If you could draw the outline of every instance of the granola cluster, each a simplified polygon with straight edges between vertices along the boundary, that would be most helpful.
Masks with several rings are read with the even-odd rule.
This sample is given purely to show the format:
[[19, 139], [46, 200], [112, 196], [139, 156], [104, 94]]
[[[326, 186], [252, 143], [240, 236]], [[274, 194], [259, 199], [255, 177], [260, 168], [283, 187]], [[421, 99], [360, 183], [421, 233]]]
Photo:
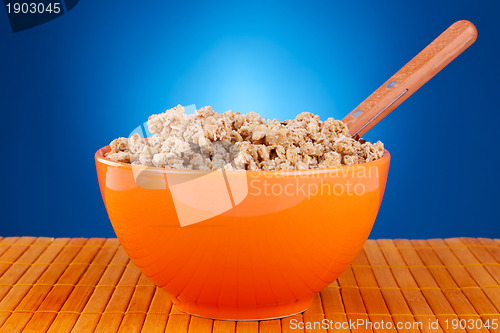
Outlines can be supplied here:
[[383, 143], [379, 141], [373, 144], [362, 139], [356, 140], [350, 137], [347, 126], [341, 121], [330, 118], [322, 122], [317, 115], [306, 112], [299, 114], [295, 119], [283, 121], [264, 119], [254, 111], [246, 114], [230, 111], [219, 114], [213, 111], [212, 107], [208, 106], [198, 110], [192, 115], [184, 114], [184, 107], [179, 105], [160, 114], [150, 116], [147, 124], [150, 132], [154, 134], [146, 140], [135, 134], [128, 138], [119, 138], [112, 141], [110, 145], [111, 150], [106, 154], [107, 158], [114, 161], [139, 165], [180, 169], [199, 169], [206, 170], [223, 168], [229, 170], [298, 170], [316, 168], [323, 168], [368, 162], [381, 158], [384, 153]]

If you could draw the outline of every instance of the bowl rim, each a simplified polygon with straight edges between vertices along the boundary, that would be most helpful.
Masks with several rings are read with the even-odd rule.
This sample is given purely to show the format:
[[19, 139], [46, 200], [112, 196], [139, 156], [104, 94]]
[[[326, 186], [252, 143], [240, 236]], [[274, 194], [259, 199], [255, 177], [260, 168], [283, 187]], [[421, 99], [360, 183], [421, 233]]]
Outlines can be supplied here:
[[[342, 165], [326, 168], [317, 168], [302, 170], [227, 170], [224, 172], [233, 173], [253, 173], [276, 174], [296, 175], [314, 173], [326, 173], [338, 170], [353, 168], [363, 168], [371, 166], [375, 167], [384, 164], [388, 164], [390, 161], [390, 154], [388, 150], [384, 149], [384, 155], [380, 158], [373, 161], [350, 165]], [[105, 157], [104, 153], [110, 151], [110, 146], [108, 145], [97, 150], [95, 154], [95, 162], [123, 169], [147, 170], [152, 172], [185, 174], [208, 173], [213, 172], [217, 170], [201, 170], [179, 169], [175, 169], [146, 166], [138, 165], [134, 165], [127, 163], [113, 161]]]

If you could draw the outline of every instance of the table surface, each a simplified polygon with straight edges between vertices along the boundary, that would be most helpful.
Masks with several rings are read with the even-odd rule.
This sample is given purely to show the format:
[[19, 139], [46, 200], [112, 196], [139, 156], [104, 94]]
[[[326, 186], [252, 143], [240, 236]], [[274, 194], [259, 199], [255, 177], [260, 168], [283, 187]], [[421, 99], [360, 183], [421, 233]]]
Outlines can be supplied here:
[[[183, 313], [174, 307], [166, 294], [145, 277], [129, 259], [117, 239], [90, 238], [72, 238], [0, 237], [0, 332], [139, 332], [279, 332], [322, 332], [321, 323], [331, 328], [327, 331], [363, 332], [500, 332], [495, 323], [500, 326], [500, 239], [464, 238], [420, 240], [368, 240], [360, 254], [348, 269], [333, 283], [318, 294], [311, 308], [301, 314], [279, 320], [240, 322], [204, 319]], [[397, 329], [398, 325], [406, 325], [413, 329]], [[455, 328], [461, 323], [465, 329]]]

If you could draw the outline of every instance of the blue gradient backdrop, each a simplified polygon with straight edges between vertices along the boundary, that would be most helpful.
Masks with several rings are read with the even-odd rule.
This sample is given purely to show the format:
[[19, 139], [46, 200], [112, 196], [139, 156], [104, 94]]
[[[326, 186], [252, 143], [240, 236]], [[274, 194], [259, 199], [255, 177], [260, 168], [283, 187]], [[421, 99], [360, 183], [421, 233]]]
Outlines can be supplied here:
[[93, 157], [94, 152], [117, 136], [125, 136], [152, 113], [158, 113], [177, 104], [211, 105], [217, 110], [256, 111], [267, 117], [287, 119], [304, 110], [341, 119], [382, 83], [456, 20], [468, 19], [477, 25], [479, 36], [476, 43], [366, 135], [367, 140], [382, 140], [392, 155], [392, 163], [385, 197], [371, 238], [420, 238], [460, 236], [499, 237], [499, 158], [498, 136], [500, 116], [498, 104], [499, 52], [498, 1], [338, 1], [220, 2], [108, 1], [82, 0], [72, 11], [46, 24], [13, 35], [4, 10], [0, 8], [0, 105], [2, 124], [2, 167], [1, 235], [70, 236], [114, 236], [98, 190]]

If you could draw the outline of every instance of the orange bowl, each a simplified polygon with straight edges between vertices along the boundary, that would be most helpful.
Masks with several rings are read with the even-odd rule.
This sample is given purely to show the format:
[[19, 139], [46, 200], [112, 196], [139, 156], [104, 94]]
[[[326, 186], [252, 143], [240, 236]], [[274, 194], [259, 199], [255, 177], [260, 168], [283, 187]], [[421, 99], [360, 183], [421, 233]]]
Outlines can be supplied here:
[[111, 222], [118, 238], [131, 259], [147, 277], [169, 294], [174, 305], [183, 311], [195, 315], [217, 319], [246, 320], [258, 320], [282, 317], [302, 312], [310, 306], [316, 293], [332, 283], [347, 267], [360, 251], [370, 232], [377, 215], [384, 192], [390, 161], [390, 154], [386, 151], [382, 158], [372, 162], [334, 168], [296, 171], [201, 171], [152, 168], [119, 163], [104, 158], [109, 146], [96, 151], [95, 158], [100, 189]]

